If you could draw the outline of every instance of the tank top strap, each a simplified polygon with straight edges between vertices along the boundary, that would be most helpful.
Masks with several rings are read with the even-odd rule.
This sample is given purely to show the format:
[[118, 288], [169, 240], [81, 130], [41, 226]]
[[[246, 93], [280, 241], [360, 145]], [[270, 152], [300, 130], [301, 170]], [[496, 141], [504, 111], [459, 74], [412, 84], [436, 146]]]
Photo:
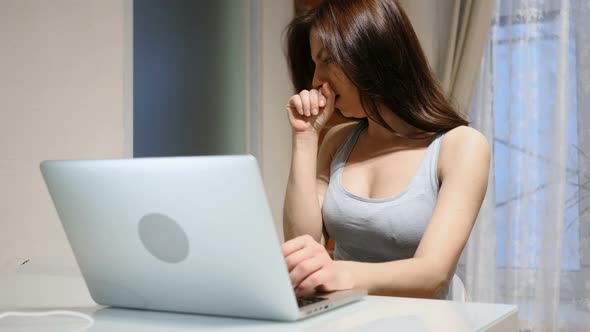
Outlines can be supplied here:
[[440, 185], [438, 174], [438, 163], [440, 151], [442, 140], [444, 133], [438, 133], [434, 139], [429, 146], [425, 159], [427, 165], [426, 169], [427, 175], [430, 181], [431, 189], [432, 187], [433, 192], [438, 192]]
[[331, 166], [331, 174], [334, 174], [339, 168], [343, 168], [360, 134], [364, 128], [368, 125], [368, 121], [365, 119], [363, 119], [354, 127], [347, 137], [344, 142], [337, 151], [332, 161]]

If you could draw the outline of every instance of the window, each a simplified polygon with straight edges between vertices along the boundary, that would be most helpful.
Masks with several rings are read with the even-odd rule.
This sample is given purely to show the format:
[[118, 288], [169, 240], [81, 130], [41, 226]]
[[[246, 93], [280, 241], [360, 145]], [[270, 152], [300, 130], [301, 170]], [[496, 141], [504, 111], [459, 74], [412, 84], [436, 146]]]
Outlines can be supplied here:
[[[552, 155], [553, 147], [552, 125], [557, 95], [558, 70], [560, 53], [564, 50], [558, 35], [561, 28], [557, 11], [541, 14], [536, 21], [518, 22], [519, 17], [502, 17], [494, 26], [495, 32], [491, 46], [494, 81], [494, 134], [497, 240], [498, 244], [497, 263], [498, 267], [534, 269], [539, 267], [539, 259], [542, 254], [541, 247], [543, 224], [538, 222], [545, 212], [544, 208], [547, 204], [548, 175], [555, 160]], [[580, 270], [580, 222], [579, 218], [580, 184], [578, 168], [578, 124], [576, 99], [576, 49], [574, 33], [566, 45], [569, 59], [567, 63], [568, 86], [567, 139], [567, 185], [565, 190], [564, 235], [563, 239], [562, 270], [576, 271]], [[510, 20], [511, 25], [504, 22]]]

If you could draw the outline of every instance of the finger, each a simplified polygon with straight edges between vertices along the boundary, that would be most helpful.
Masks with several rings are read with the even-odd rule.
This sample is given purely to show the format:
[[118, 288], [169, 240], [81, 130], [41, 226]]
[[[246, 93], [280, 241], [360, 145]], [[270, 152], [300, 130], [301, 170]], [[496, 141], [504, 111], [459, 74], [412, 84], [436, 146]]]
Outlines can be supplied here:
[[300, 95], [302, 103], [303, 109], [303, 114], [307, 116], [309, 116], [311, 115], [310, 108], [310, 94], [308, 90], [302, 90], [299, 95]]
[[335, 93], [334, 92], [331, 88], [328, 82], [327, 82], [322, 85], [322, 93], [326, 98], [326, 105], [324, 109], [324, 111], [326, 111], [330, 113], [331, 114], [334, 110]]
[[295, 109], [295, 110], [298, 114], [303, 115], [303, 110], [302, 103], [300, 95], [293, 95], [289, 100], [289, 106], [291, 109]]
[[313, 273], [303, 280], [299, 284], [295, 289], [295, 293], [299, 296], [308, 296], [314, 294], [317, 290], [321, 290], [324, 284], [328, 282], [330, 278], [330, 273], [325, 269], [321, 269]]
[[285, 256], [285, 261], [288, 267], [288, 272], [292, 271], [295, 267], [303, 261], [312, 258], [315, 254], [315, 250], [314, 250], [310, 247], [303, 247], [303, 248], [294, 252], [286, 257]]
[[310, 109], [311, 115], [317, 115], [319, 112], [319, 95], [318, 90], [314, 89], [313, 89], [311, 90], [310, 91]]
[[296, 266], [289, 274], [290, 279], [293, 285], [297, 288], [302, 281], [312, 274], [321, 269], [324, 265], [324, 261], [318, 257], [314, 257], [303, 261]]
[[319, 107], [325, 107], [326, 103], [326, 98], [323, 94], [320, 87], [320, 89], [318, 91], [319, 98], [318, 105], [319, 103]]
[[317, 243], [311, 236], [306, 234], [292, 239], [285, 242], [282, 246], [283, 256], [286, 257], [290, 255], [292, 253], [303, 248], [304, 247], [313, 243]]

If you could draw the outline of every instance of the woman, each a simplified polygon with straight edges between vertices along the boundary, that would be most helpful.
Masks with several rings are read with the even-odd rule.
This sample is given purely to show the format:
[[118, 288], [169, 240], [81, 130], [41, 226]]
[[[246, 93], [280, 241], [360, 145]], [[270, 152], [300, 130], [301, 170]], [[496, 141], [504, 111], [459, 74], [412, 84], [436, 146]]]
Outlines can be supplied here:
[[[448, 298], [448, 284], [476, 219], [486, 191], [490, 159], [490, 148], [484, 136], [468, 126], [445, 97], [431, 71], [409, 20], [396, 0], [326, 0], [316, 9], [293, 20], [287, 30], [288, 58], [292, 79], [298, 92], [288, 100], [287, 110], [293, 137], [292, 161], [284, 208], [284, 228], [285, 242], [282, 248], [297, 296], [311, 295], [314, 291], [332, 291], [355, 287], [367, 289], [370, 294], [432, 298]], [[329, 129], [318, 151], [318, 135], [336, 108], [345, 116], [360, 119], [358, 123], [343, 124]], [[336, 242], [332, 260], [324, 246], [330, 237]]]

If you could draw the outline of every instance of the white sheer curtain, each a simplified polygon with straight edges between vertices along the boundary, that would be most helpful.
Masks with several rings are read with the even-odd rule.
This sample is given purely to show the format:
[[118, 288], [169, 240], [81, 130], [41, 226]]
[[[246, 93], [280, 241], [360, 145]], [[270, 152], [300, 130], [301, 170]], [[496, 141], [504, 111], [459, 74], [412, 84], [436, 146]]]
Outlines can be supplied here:
[[454, 100], [457, 110], [462, 114], [468, 114], [470, 101], [477, 81], [479, 68], [486, 42], [494, 7], [494, 0], [399, 0], [411, 21], [416, 34], [434, 72], [438, 78], [444, 91]]
[[497, 0], [478, 85], [474, 95], [470, 117], [473, 126], [481, 130], [493, 145], [493, 160], [489, 189], [476, 225], [460, 263], [460, 271], [472, 301], [513, 303], [519, 306], [520, 330], [525, 331], [590, 331], [590, 0]]

